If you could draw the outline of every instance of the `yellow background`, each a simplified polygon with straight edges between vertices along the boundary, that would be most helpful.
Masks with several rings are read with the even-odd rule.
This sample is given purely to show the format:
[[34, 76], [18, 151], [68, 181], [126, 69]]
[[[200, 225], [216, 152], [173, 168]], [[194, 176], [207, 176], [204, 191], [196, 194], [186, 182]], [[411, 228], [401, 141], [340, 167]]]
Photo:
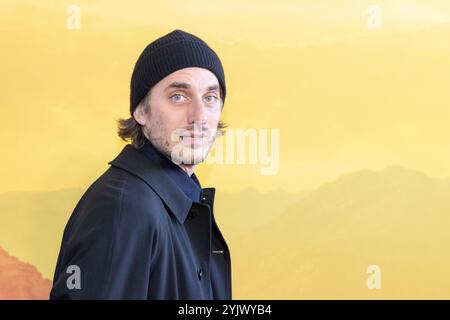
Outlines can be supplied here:
[[[379, 0], [263, 1], [259, 0], [169, 1], [44, 0], [38, 1], [1, 0], [0, 5], [0, 114], [1, 118], [0, 199], [0, 247], [22, 261], [31, 263], [48, 279], [52, 278], [64, 226], [79, 197], [95, 178], [99, 176], [125, 144], [116, 135], [116, 119], [129, 116], [129, 82], [134, 64], [142, 49], [151, 41], [175, 29], [191, 32], [205, 40], [220, 56], [226, 72], [227, 96], [223, 118], [233, 128], [276, 128], [280, 130], [280, 169], [275, 176], [260, 175], [261, 165], [200, 165], [197, 171], [203, 187], [214, 186], [217, 190], [215, 214], [233, 254], [233, 298], [295, 299], [314, 298], [450, 298], [450, 178], [450, 89], [450, 2], [433, 0], [398, 1]], [[368, 290], [366, 268], [374, 264], [381, 268], [381, 290]], [[81, 29], [67, 29], [67, 8], [72, 3], [81, 8]], [[371, 3], [381, 8], [381, 29], [369, 29], [367, 8]]]

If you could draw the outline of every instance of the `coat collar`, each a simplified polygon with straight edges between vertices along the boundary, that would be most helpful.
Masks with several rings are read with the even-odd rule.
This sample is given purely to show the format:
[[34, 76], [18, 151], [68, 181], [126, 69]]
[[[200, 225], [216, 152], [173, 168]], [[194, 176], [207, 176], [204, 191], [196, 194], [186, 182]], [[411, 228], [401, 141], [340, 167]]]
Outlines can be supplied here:
[[[191, 199], [185, 195], [165, 172], [160, 163], [156, 154], [152, 155], [145, 155], [142, 151], [135, 148], [130, 144], [127, 144], [116, 158], [108, 163], [109, 164], [127, 171], [141, 179], [154, 190], [175, 216], [180, 224], [184, 223], [193, 203]], [[215, 188], [202, 188], [203, 198], [203, 202], [212, 207], [215, 193]]]
[[182, 168], [176, 164], [169, 158], [164, 155], [145, 137], [145, 142], [144, 146], [140, 149], [144, 154], [151, 157], [156, 154], [160, 161], [161, 167], [163, 170], [175, 183], [183, 192], [187, 196], [193, 201], [198, 203], [201, 198], [202, 189], [201, 185], [194, 172], [190, 177]]

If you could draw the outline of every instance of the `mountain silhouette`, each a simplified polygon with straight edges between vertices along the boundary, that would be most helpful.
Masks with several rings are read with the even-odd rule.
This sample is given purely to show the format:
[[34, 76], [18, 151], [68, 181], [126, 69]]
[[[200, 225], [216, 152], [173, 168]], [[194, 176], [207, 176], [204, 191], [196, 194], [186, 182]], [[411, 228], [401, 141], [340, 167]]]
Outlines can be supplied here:
[[308, 194], [308, 190], [296, 193], [290, 193], [279, 189], [272, 191], [263, 193], [253, 188], [248, 188], [236, 193], [217, 191], [214, 204], [214, 209], [216, 218], [223, 233], [232, 235], [235, 238], [261, 226], [265, 225], [276, 219], [290, 207], [295, 202], [301, 199]]
[[[295, 203], [275, 221], [232, 242], [236, 291], [241, 294], [238, 298], [286, 299], [320, 298], [371, 298], [450, 298], [450, 255], [450, 185], [448, 181], [430, 178], [419, 172], [396, 166], [391, 166], [382, 171], [364, 170], [346, 175], [311, 192], [303, 199]], [[382, 276], [381, 290], [368, 290], [366, 283], [368, 277], [367, 268], [371, 265], [380, 266]]]
[[9, 192], [0, 194], [0, 245], [11, 254], [20, 259], [34, 265], [47, 278], [52, 279], [57, 257], [61, 242], [63, 230], [74, 207], [83, 193], [83, 189], [66, 189], [57, 191], [41, 192]]
[[50, 290], [52, 285], [51, 281], [42, 277], [42, 276], [33, 265], [23, 262], [7, 253], [4, 249], [0, 247], [0, 300], [9, 299], [48, 299]]
[[[450, 258], [446, 255], [450, 248], [450, 181], [431, 178], [420, 172], [396, 166], [391, 166], [381, 171], [363, 170], [345, 175], [314, 190], [291, 194], [280, 190], [263, 194], [251, 188], [238, 193], [223, 193], [218, 190], [215, 201], [215, 213], [220, 226], [231, 248], [235, 298], [291, 299], [318, 298], [441, 298], [450, 297], [450, 280], [447, 275], [450, 264]], [[33, 193], [7, 193], [0, 195], [0, 243], [11, 254], [34, 265], [48, 278], [52, 278], [63, 230], [69, 216], [82, 194], [83, 189], [69, 189], [51, 192]], [[378, 290], [369, 290], [366, 285], [368, 265], [378, 265], [382, 272], [382, 288]]]

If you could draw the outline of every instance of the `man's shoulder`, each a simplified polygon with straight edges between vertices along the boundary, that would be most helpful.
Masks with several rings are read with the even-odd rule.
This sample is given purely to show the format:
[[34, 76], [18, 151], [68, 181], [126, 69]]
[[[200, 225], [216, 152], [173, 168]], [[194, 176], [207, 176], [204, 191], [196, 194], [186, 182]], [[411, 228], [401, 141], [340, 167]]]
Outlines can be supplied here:
[[158, 197], [152, 188], [141, 178], [126, 170], [113, 166], [111, 166], [93, 182], [86, 192], [104, 195], [110, 193], [114, 194], [116, 196], [120, 195], [122, 197], [133, 197], [133, 196], [149, 198]]
[[122, 220], [137, 220], [144, 219], [149, 220], [161, 219], [163, 215], [164, 206], [156, 192], [144, 181], [138, 177], [127, 171], [117, 167], [111, 166], [90, 185], [80, 200], [80, 209], [87, 208], [94, 208], [97, 210], [88, 210], [101, 215], [106, 214], [113, 215]]

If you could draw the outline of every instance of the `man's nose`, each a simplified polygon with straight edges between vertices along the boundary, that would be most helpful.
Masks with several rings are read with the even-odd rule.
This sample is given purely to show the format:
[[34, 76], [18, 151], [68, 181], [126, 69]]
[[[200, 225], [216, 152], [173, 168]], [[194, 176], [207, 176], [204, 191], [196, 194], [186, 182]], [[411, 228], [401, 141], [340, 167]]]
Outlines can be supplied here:
[[193, 99], [192, 104], [189, 109], [189, 120], [188, 118], [189, 123], [197, 123], [202, 124], [206, 123], [207, 118], [206, 117], [205, 107], [204, 102], [199, 98], [195, 98], [197, 99]]

